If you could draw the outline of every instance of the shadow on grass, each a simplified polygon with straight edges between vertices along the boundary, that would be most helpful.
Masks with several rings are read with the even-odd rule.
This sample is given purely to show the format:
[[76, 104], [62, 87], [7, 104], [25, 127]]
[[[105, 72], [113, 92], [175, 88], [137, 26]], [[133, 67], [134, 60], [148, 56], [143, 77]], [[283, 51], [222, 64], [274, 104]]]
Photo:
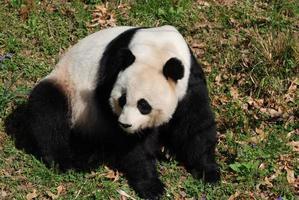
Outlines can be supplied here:
[[23, 104], [18, 105], [12, 112], [5, 120], [5, 132], [9, 135], [14, 139], [16, 148], [24, 151], [29, 154], [32, 154], [39, 159], [40, 159], [39, 155], [37, 153], [36, 143], [33, 137], [29, 134], [26, 122], [27, 112], [27, 104], [25, 103], [21, 103]]

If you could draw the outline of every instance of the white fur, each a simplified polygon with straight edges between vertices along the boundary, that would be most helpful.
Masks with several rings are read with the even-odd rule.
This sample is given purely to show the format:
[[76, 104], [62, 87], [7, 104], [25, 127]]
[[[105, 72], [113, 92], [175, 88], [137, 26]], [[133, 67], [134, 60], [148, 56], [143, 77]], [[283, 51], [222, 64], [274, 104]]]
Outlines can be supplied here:
[[[191, 61], [189, 49], [184, 39], [178, 31], [172, 26], [157, 27], [159, 28], [142, 29], [137, 32], [131, 42], [129, 47], [136, 58], [135, 62], [126, 70], [122, 73], [120, 73], [110, 98], [110, 103], [115, 113], [119, 114], [119, 121], [124, 124], [133, 125], [125, 130], [132, 133], [147, 127], [155, 127], [168, 122], [171, 118], [177, 106], [178, 101], [184, 97], [186, 92], [189, 78]], [[175, 57], [181, 60], [184, 66], [184, 77], [175, 84], [174, 82], [168, 82], [163, 75], [162, 72], [164, 64], [172, 57]], [[154, 110], [148, 115], [142, 115], [137, 108], [137, 101], [142, 98], [147, 99]], [[122, 111], [117, 104], [117, 100], [122, 94], [123, 90], [127, 90], [127, 102]]]
[[[126, 128], [128, 132], [132, 133], [145, 128], [155, 127], [160, 125], [169, 121], [175, 110], [178, 102], [178, 98], [173, 86], [166, 79], [161, 72], [151, 67], [152, 66], [135, 62], [133, 65], [123, 72], [119, 74], [117, 81], [111, 93], [110, 103], [115, 113], [119, 114], [119, 122], [132, 125], [132, 127]], [[151, 114], [145, 115], [141, 114], [137, 107], [137, 101], [143, 98], [148, 101], [152, 108]], [[123, 109], [119, 112], [115, 109], [118, 108], [117, 101], [123, 93], [127, 93], [126, 104]]]
[[[99, 62], [105, 49], [109, 42], [123, 32], [133, 27], [116, 27], [102, 30], [92, 34], [79, 41], [78, 43], [69, 49], [62, 57], [51, 74], [47, 78], [51, 79], [59, 77], [59, 79], [64, 78], [64, 76], [68, 76], [68, 80], [73, 86], [74, 91], [70, 91], [72, 108], [72, 123], [75, 124], [79, 118], [81, 118], [82, 113], [86, 112], [87, 106], [93, 105], [92, 99], [92, 95], [87, 93], [93, 93], [95, 88], [96, 84], [95, 84], [100, 62]], [[87, 116], [85, 117], [95, 117], [93, 116]]]
[[186, 91], [189, 77], [191, 61], [190, 56], [189, 48], [181, 34], [172, 26], [164, 26], [160, 27], [146, 29], [142, 29], [138, 31], [133, 39], [130, 44], [130, 48], [133, 53], [136, 57], [138, 62], [143, 63], [149, 64], [162, 72], [164, 64], [166, 63], [169, 58], [175, 57], [181, 60], [184, 66], [185, 73], [183, 78], [177, 82], [176, 91], [177, 95], [180, 100], [185, 96]]
[[[186, 93], [190, 70], [190, 53], [187, 44], [179, 32], [173, 26], [164, 26], [155, 28], [143, 29], [137, 31], [132, 40], [129, 47], [136, 58], [135, 62], [123, 72], [119, 74], [118, 78], [111, 95], [110, 102], [113, 111], [119, 115], [119, 120], [124, 123], [133, 125], [126, 130], [131, 133], [147, 127], [152, 127], [160, 125], [169, 121], [175, 110], [179, 100], [183, 98]], [[96, 83], [96, 79], [100, 64], [100, 60], [107, 45], [116, 37], [123, 32], [134, 27], [115, 27], [94, 33], [81, 40], [64, 54], [53, 71], [46, 79], [52, 79], [58, 81], [70, 97], [72, 108], [72, 123], [89, 123], [92, 119], [96, 120], [97, 117], [92, 106], [97, 102], [93, 102], [93, 96]], [[181, 60], [185, 68], [184, 73], [184, 77], [175, 84], [166, 80], [162, 73], [164, 64], [172, 57], [175, 57]], [[142, 115], [136, 107], [137, 101], [141, 98], [147, 99], [154, 110], [148, 115]], [[124, 88], [127, 90], [127, 104], [122, 111], [116, 103]]]

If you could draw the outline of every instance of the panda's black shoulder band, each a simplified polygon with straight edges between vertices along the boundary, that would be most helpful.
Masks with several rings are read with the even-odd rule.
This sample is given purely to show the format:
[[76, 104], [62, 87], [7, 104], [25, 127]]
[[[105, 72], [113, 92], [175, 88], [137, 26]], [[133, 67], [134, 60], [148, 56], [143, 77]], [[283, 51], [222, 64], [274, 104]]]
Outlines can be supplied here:
[[110, 93], [120, 71], [124, 70], [129, 66], [135, 61], [135, 57], [129, 49], [129, 45], [131, 41], [135, 34], [140, 28], [132, 28], [125, 31], [116, 37], [107, 45], [100, 61], [100, 65], [98, 74], [98, 78], [96, 92], [97, 93], [101, 91], [100, 99], [105, 99], [109, 98]]

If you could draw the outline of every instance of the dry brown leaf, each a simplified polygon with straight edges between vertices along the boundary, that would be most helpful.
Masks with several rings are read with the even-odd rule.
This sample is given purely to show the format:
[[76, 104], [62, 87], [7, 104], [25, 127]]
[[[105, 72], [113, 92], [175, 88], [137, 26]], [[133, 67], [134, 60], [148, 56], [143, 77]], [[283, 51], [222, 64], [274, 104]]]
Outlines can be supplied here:
[[105, 176], [107, 178], [113, 180], [113, 182], [115, 182], [119, 180], [119, 172], [118, 171], [114, 171], [110, 169], [107, 167], [105, 167], [108, 171]]
[[291, 147], [292, 145], [293, 151], [298, 152], [299, 152], [299, 141], [293, 141], [288, 143]]
[[53, 200], [57, 199], [58, 197], [58, 196], [49, 191], [46, 191], [46, 194]]
[[37, 196], [38, 198], [38, 194], [35, 192], [37, 192], [36, 189], [33, 189], [32, 193], [28, 193], [26, 196], [26, 200], [32, 200], [36, 198]]
[[29, 19], [28, 18], [29, 16], [33, 9], [34, 11], [35, 7], [35, 1], [33, 0], [27, 0], [23, 3], [26, 3], [22, 5], [19, 11], [20, 18], [23, 20]]
[[237, 191], [232, 195], [230, 196], [228, 200], [234, 200], [241, 194], [239, 193], [241, 192]]
[[261, 190], [260, 186], [263, 185], [261, 186], [265, 186], [269, 188], [273, 188], [273, 184], [271, 183], [271, 179], [267, 177], [265, 177], [264, 181], [263, 181], [260, 183], [256, 185], [256, 189], [259, 190]]
[[0, 193], [2, 198], [5, 198], [7, 196], [7, 192], [3, 190], [2, 189]]
[[271, 116], [272, 118], [281, 116], [283, 113], [281, 109], [280, 108], [277, 110], [276, 110], [272, 108], [260, 108], [260, 111]]
[[186, 192], [182, 191], [179, 192], [181, 198], [185, 198], [187, 196]]
[[236, 0], [217, 0], [218, 3], [226, 6], [231, 6], [235, 4], [236, 2]]
[[265, 177], [264, 182], [264, 184], [271, 188], [273, 187], [273, 185], [270, 181], [268, 177]]
[[201, 0], [197, 0], [197, 3], [201, 6], [206, 7], [210, 7], [210, 5], [207, 1]]
[[235, 87], [231, 87], [230, 89], [230, 93], [233, 98], [234, 99], [238, 99], [239, 97], [238, 89]]
[[57, 187], [57, 195], [60, 195], [63, 190], [65, 189], [64, 186], [60, 185]]
[[262, 104], [263, 106], [264, 100], [265, 99], [254, 99], [251, 97], [250, 96], [247, 102], [249, 105], [254, 107], [255, 108], [259, 108], [257, 109], [261, 108]]
[[122, 195], [120, 196], [120, 200], [127, 200], [127, 197]]
[[295, 183], [295, 179], [294, 170], [290, 169], [286, 167], [285, 169], [287, 173], [287, 180], [289, 184], [294, 184]]
[[121, 195], [121, 199], [123, 197], [128, 198], [132, 200], [137, 200], [131, 196], [124, 191], [120, 189], [117, 190], [117, 192]]
[[261, 163], [259, 166], [259, 169], [263, 169], [262, 170], [266, 168], [266, 167], [265, 163]]
[[65, 189], [64, 186], [60, 185], [57, 187], [57, 194], [54, 194], [50, 191], [46, 191], [47, 195], [53, 200], [58, 199], [62, 191]]
[[102, 28], [107, 27], [112, 27], [116, 26], [116, 22], [115, 15], [113, 12], [108, 10], [108, 3], [105, 4], [97, 5], [93, 11], [92, 15], [92, 19], [90, 24], [86, 24], [88, 25], [86, 26], [90, 28], [98, 26]]
[[219, 82], [221, 82], [221, 74], [220, 74], [216, 76], [215, 79], [215, 83], [218, 85], [223, 85]]
[[290, 138], [295, 132], [296, 135], [296, 130], [292, 130], [294, 131], [290, 131], [287, 135], [286, 138]]
[[298, 78], [294, 78], [296, 79], [292, 81], [288, 89], [288, 93], [293, 93], [297, 91], [297, 87], [299, 84], [299, 79]]
[[269, 180], [273, 180], [278, 177], [281, 173], [282, 172], [278, 169], [279, 170], [276, 170], [274, 174], [272, 174], [269, 178]]
[[263, 131], [264, 130], [260, 128], [256, 128], [255, 131], [257, 134], [257, 135], [250, 138], [249, 141], [256, 144], [262, 141], [266, 138], [267, 134]]
[[297, 77], [296, 79], [292, 81], [289, 87], [287, 92], [284, 96], [284, 100], [287, 102], [295, 102], [295, 99], [297, 99], [297, 87], [299, 83], [299, 79]]

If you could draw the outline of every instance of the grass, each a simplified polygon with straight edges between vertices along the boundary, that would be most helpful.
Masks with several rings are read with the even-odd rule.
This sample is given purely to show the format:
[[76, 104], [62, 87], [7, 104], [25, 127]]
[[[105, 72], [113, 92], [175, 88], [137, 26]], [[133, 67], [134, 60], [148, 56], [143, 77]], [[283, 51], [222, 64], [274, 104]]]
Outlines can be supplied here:
[[[159, 170], [167, 189], [164, 199], [260, 199], [294, 199], [298, 198], [299, 184], [298, 150], [289, 145], [299, 140], [298, 129], [298, 92], [299, 52], [299, 0], [254, 1], [248, 0], [236, 1], [232, 0], [198, 1], [185, 0], [159, 1], [153, 0], [141, 1], [115, 1], [105, 4], [98, 0], [64, 2], [60, 1], [16, 0], [5, 0], [0, 5], [0, 54], [13, 53], [13, 57], [0, 63], [0, 199], [24, 199], [35, 196], [39, 199], [119, 199], [121, 195], [116, 191], [121, 190], [138, 199], [120, 174], [120, 178], [104, 167], [100, 167], [94, 172], [78, 172], [70, 171], [62, 174], [54, 169], [48, 169], [40, 162], [30, 155], [16, 148], [13, 139], [5, 134], [4, 127], [4, 120], [16, 106], [27, 100], [28, 93], [37, 81], [52, 70], [61, 53], [81, 38], [110, 24], [108, 19], [115, 19], [116, 25], [152, 26], [171, 24], [177, 27], [183, 34], [203, 66], [207, 76], [213, 108], [217, 119], [219, 136], [217, 151], [217, 158], [221, 167], [222, 181], [217, 186], [205, 185], [200, 180], [196, 180], [174, 161], [159, 163]], [[93, 9], [99, 5], [108, 9], [104, 14], [105, 20], [99, 26], [91, 27]]]

